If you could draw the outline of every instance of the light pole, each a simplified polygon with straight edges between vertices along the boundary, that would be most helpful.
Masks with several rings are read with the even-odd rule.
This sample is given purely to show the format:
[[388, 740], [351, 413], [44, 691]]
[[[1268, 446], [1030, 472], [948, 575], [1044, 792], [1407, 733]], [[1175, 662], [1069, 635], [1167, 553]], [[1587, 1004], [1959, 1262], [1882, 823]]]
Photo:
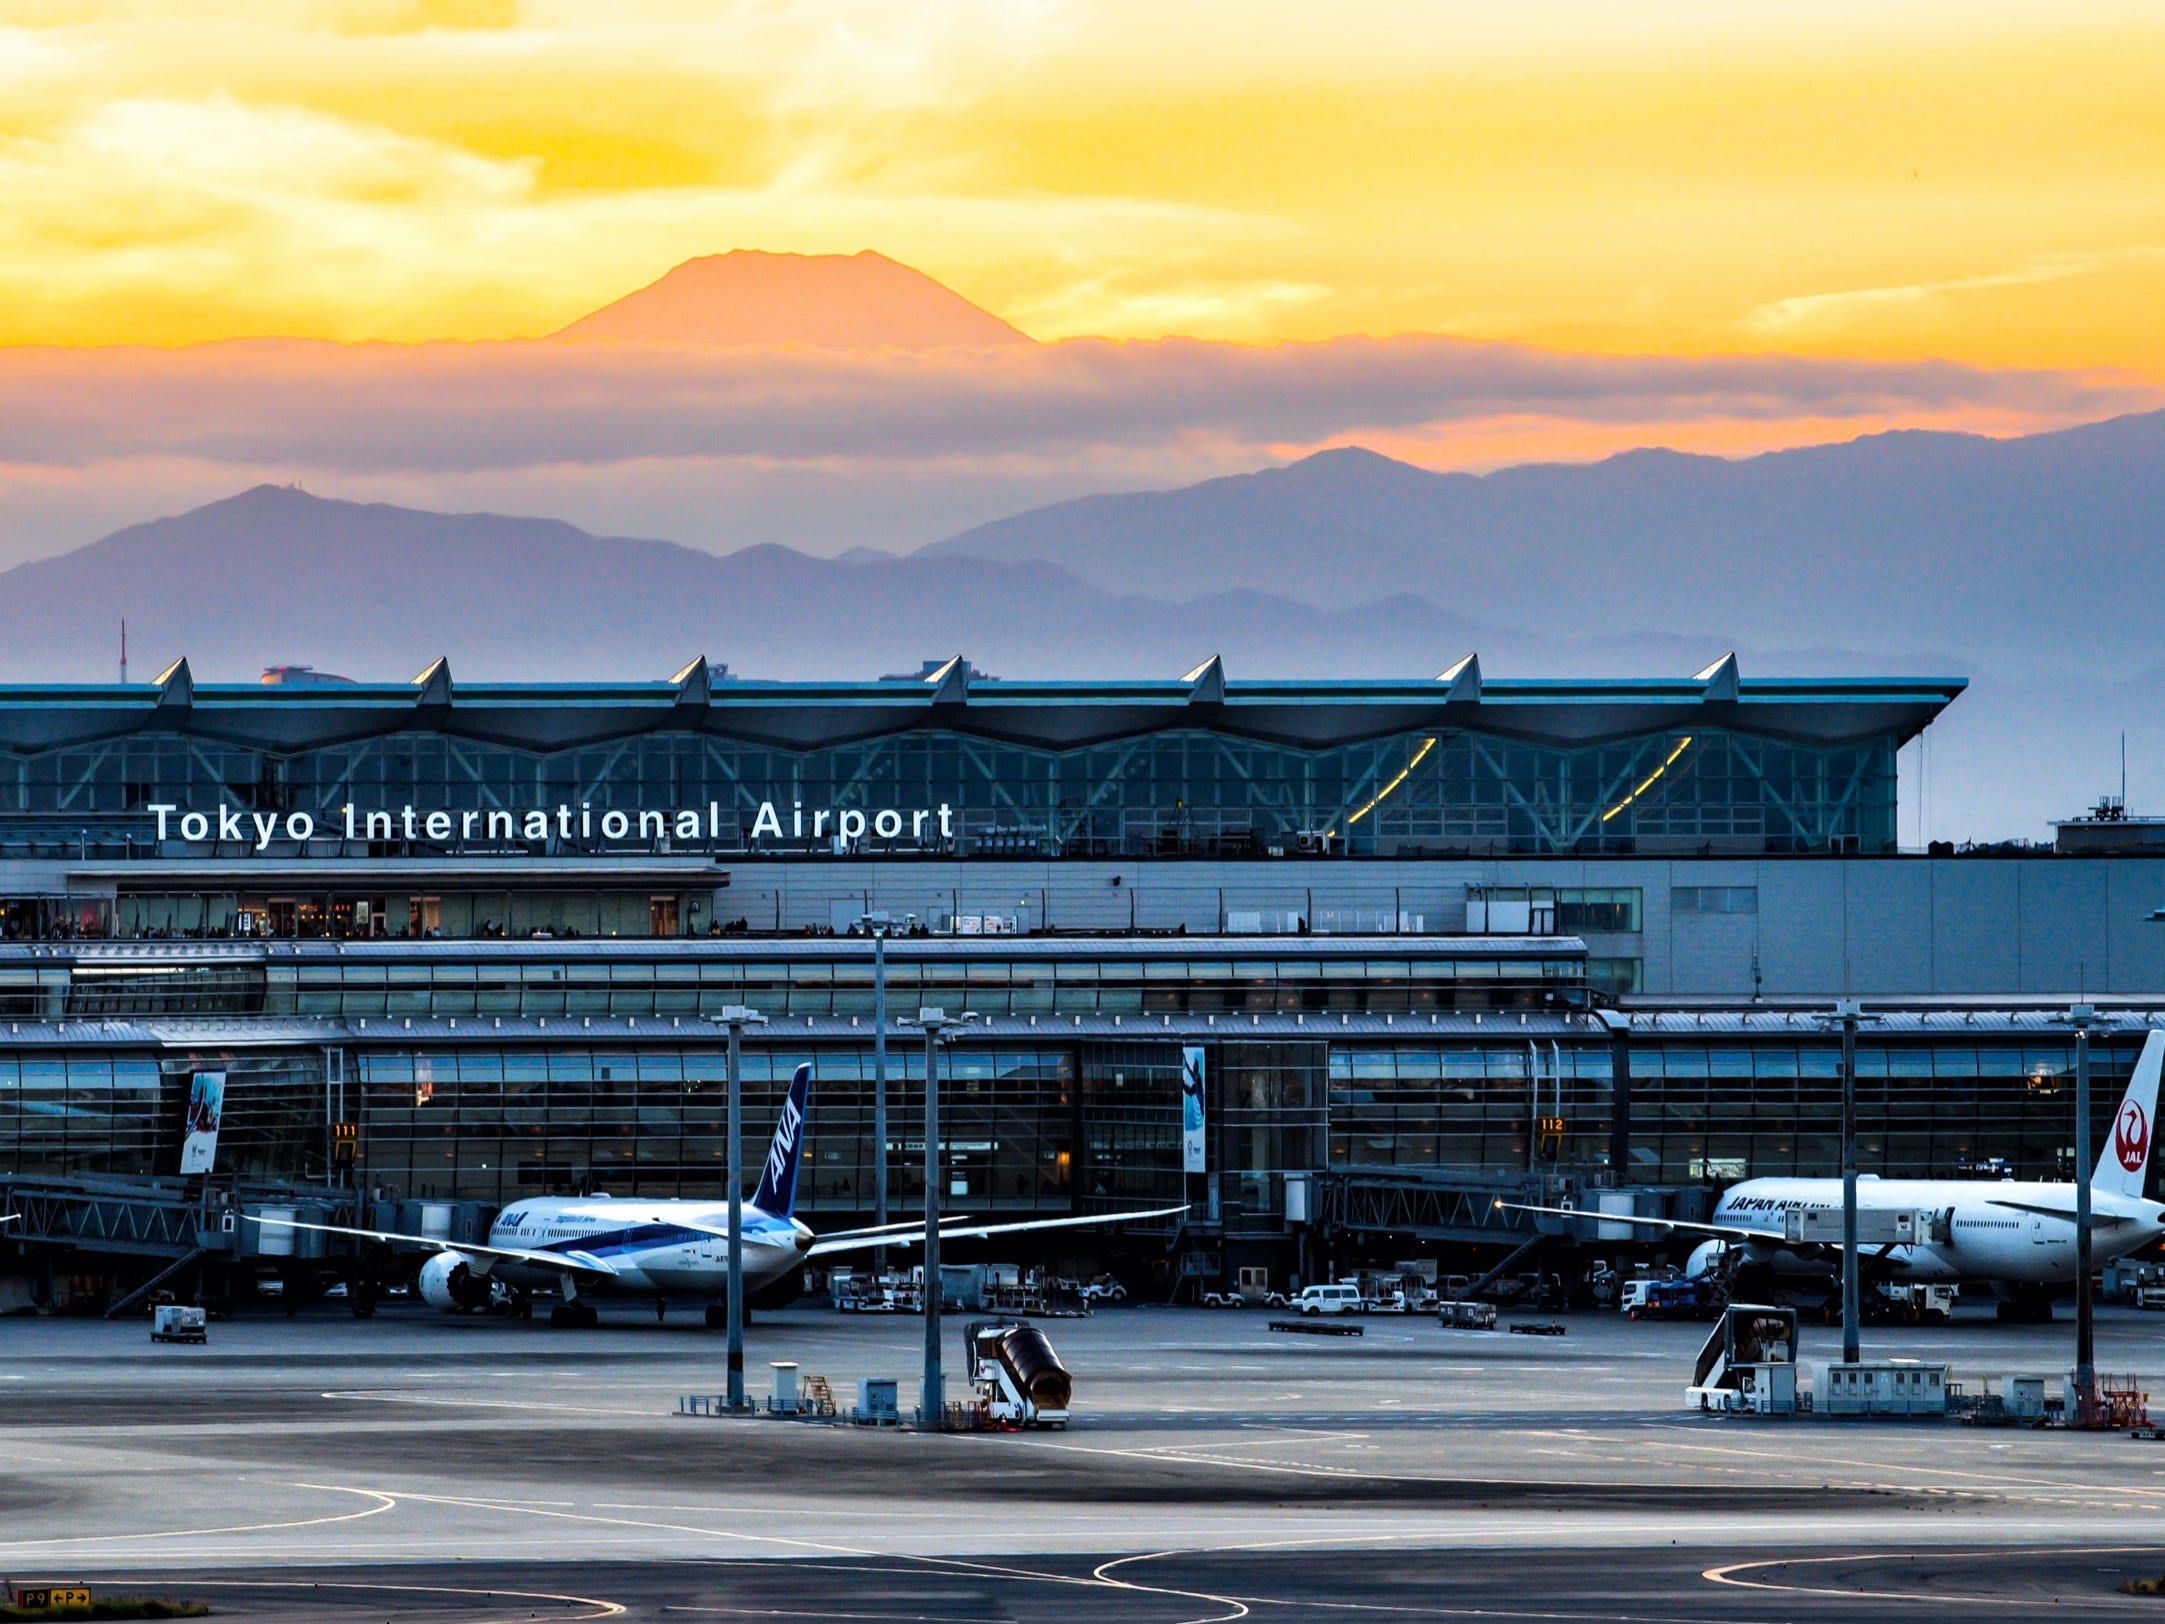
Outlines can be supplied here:
[[742, 1151], [741, 1048], [744, 1029], [766, 1023], [758, 1010], [743, 1006], [725, 1006], [717, 1019], [727, 1028], [727, 1197], [728, 1201], [727, 1304], [727, 1405], [732, 1414], [748, 1409], [744, 1388], [743, 1293], [741, 1224], [742, 1214]]
[[924, 1187], [924, 1362], [919, 1411], [920, 1430], [940, 1431], [944, 1422], [944, 1385], [942, 1367], [941, 1322], [942, 1297], [939, 1223], [942, 1200], [941, 1180], [944, 1175], [939, 1118], [939, 1051], [944, 1033], [978, 1019], [971, 1011], [950, 1018], [942, 1008], [921, 1008], [915, 1023], [925, 1037]]
[[1842, 1286], [1843, 1362], [1855, 1365], [1860, 1359], [1856, 1131], [1855, 1088], [1857, 1027], [1862, 1014], [1860, 1002], [1845, 998], [1837, 1003], [1835, 1013], [1841, 1027], [1843, 1230]]
[[2093, 1006], [2079, 1003], [2071, 1008], [2068, 1019], [2075, 1032], [2076, 1076], [2075, 1206], [2076, 1210], [2076, 1356], [2074, 1379], [2077, 1424], [2088, 1425], [2096, 1410], [2093, 1305], [2091, 1282], [2092, 1254], [2091, 1125], [2090, 1029], [2097, 1017]]
[[[873, 1135], [875, 1142], [874, 1175], [874, 1227], [884, 1230], [888, 1222], [888, 1164], [889, 1146], [887, 1113], [886, 986], [885, 942], [891, 925], [887, 919], [866, 914], [862, 921], [874, 939], [874, 1110]], [[878, 1246], [873, 1251], [875, 1278], [884, 1292], [887, 1267], [886, 1247]]]

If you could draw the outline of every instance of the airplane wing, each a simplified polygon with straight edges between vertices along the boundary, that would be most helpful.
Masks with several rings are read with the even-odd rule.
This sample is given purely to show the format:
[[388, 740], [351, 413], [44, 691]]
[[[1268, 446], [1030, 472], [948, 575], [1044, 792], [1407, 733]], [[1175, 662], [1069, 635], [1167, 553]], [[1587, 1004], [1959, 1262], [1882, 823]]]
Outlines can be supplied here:
[[596, 1258], [535, 1249], [511, 1248], [451, 1241], [441, 1238], [312, 1223], [246, 1214], [247, 1220], [266, 1226], [315, 1231], [377, 1241], [411, 1243], [482, 1259], [518, 1261], [578, 1277], [597, 1278], [614, 1276], [616, 1271]]
[[[941, 1240], [979, 1238], [991, 1235], [1084, 1226], [1101, 1226], [1184, 1213], [1188, 1208], [1185, 1204], [1165, 1208], [997, 1224], [971, 1224], [956, 1228], [940, 1227]], [[922, 1225], [915, 1232], [880, 1235], [849, 1234], [816, 1241], [808, 1255], [815, 1257], [832, 1252], [868, 1250], [878, 1246], [906, 1246], [923, 1241]]]
[[1669, 1232], [1695, 1233], [1718, 1239], [1759, 1242], [1788, 1248], [1792, 1246], [1783, 1231], [1753, 1228], [1737, 1225], [1717, 1225], [1678, 1220], [1614, 1214], [1578, 1208], [1567, 1208], [1508, 1202], [1498, 1199], [1495, 1208], [1634, 1225]]
[[[920, 1218], [877, 1226], [871, 1226], [849, 1230], [831, 1232], [820, 1237], [821, 1244], [868, 1237], [891, 1236], [900, 1231], [915, 1229], [921, 1234], [924, 1226]], [[943, 1234], [946, 1224], [967, 1222], [962, 1217], [943, 1218]]]
[[[1988, 1204], [2002, 1208], [2074, 1223], [2077, 1216], [2072, 1207], [2062, 1208], [2002, 1199], [1989, 1199]], [[2102, 1212], [2092, 1209], [2091, 1224], [2093, 1229], [2113, 1227], [2133, 1221], [2129, 1216]]]

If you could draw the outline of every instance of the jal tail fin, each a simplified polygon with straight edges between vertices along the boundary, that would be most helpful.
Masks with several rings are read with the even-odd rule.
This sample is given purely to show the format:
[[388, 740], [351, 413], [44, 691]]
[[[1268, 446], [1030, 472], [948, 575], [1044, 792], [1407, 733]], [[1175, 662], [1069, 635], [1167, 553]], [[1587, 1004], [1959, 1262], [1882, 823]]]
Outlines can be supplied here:
[[2154, 1136], [2161, 1067], [2165, 1067], [2165, 1032], [2152, 1031], [2147, 1037], [2092, 1178], [2093, 1189], [2139, 1198], [2143, 1195]]
[[752, 1203], [758, 1210], [773, 1217], [786, 1218], [792, 1216], [804, 1135], [811, 1069], [809, 1062], [798, 1066], [780, 1115], [768, 1156]]

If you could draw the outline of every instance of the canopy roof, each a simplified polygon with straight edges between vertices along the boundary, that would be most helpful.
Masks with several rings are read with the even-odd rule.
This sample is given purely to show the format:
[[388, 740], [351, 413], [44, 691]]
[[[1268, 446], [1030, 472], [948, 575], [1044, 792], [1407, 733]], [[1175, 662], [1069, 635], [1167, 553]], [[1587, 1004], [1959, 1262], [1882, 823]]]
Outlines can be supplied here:
[[1063, 750], [1169, 731], [1202, 731], [1293, 748], [1314, 749], [1417, 730], [1470, 731], [1557, 747], [1576, 747], [1671, 730], [1724, 729], [1821, 746], [1893, 736], [1898, 745], [1920, 732], [1967, 687], [1961, 678], [1744, 678], [1731, 654], [1689, 678], [1489, 679], [1472, 655], [1427, 679], [1234, 680], [1215, 656], [1178, 679], [1114, 681], [1008, 681], [975, 676], [960, 656], [921, 676], [852, 682], [715, 681], [703, 657], [664, 682], [454, 684], [447, 660], [436, 661], [410, 684], [197, 685], [183, 659], [150, 684], [0, 686], [0, 751], [33, 752], [134, 735], [178, 734], [240, 747], [289, 752], [418, 730], [544, 753], [659, 732], [695, 733], [800, 752], [911, 732], [954, 733], [1026, 747]]

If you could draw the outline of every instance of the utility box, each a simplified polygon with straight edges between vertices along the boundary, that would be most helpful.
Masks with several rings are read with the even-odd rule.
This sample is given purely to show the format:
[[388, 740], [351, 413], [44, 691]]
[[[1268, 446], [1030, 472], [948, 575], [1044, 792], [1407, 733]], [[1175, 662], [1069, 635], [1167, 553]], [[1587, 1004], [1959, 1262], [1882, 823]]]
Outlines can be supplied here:
[[801, 1408], [799, 1393], [799, 1364], [792, 1361], [769, 1362], [773, 1375], [773, 1390], [769, 1408], [772, 1413], [790, 1415], [798, 1414]]
[[890, 1378], [864, 1378], [858, 1382], [858, 1397], [855, 1418], [860, 1424], [898, 1425], [900, 1417], [897, 1380]]
[[2010, 1375], [2005, 1380], [2005, 1402], [2008, 1414], [2013, 1419], [2020, 1421], [2042, 1421], [2046, 1414], [2045, 1398], [2047, 1379], [2041, 1375]]
[[1901, 1360], [1848, 1362], [1831, 1362], [1821, 1369], [1816, 1408], [1828, 1416], [1944, 1416], [1947, 1412], [1947, 1364]]

